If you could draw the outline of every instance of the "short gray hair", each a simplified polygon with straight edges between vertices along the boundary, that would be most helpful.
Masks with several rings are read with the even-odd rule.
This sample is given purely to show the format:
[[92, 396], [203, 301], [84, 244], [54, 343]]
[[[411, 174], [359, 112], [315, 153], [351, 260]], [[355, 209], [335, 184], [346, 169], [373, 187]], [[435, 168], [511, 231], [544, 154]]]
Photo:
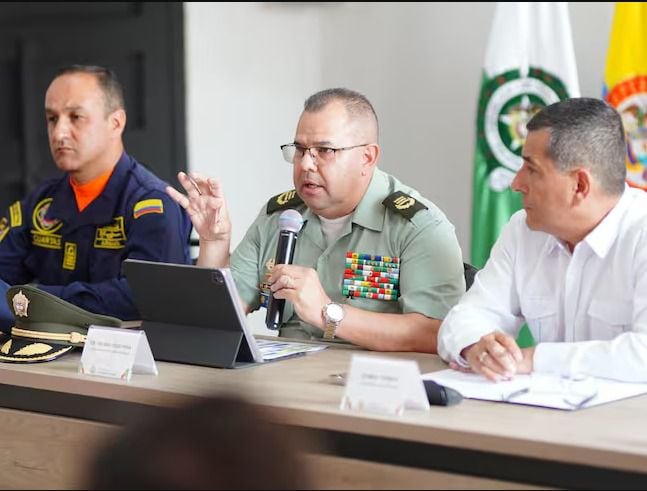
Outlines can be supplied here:
[[619, 195], [624, 191], [626, 176], [626, 145], [624, 129], [621, 117], [615, 109], [600, 99], [588, 98], [571, 98], [543, 107], [527, 124], [528, 131], [547, 129], [550, 133], [549, 156], [554, 160], [556, 168], [560, 171], [567, 171], [580, 166], [587, 168], [598, 181], [605, 192], [610, 195]]
[[379, 135], [379, 127], [377, 115], [372, 105], [367, 97], [358, 92], [344, 88], [332, 88], [317, 92], [306, 99], [304, 106], [304, 112], [317, 112], [332, 102], [336, 101], [340, 101], [344, 106], [351, 119], [355, 120], [362, 119], [370, 121], [374, 126], [376, 138], [377, 139]]

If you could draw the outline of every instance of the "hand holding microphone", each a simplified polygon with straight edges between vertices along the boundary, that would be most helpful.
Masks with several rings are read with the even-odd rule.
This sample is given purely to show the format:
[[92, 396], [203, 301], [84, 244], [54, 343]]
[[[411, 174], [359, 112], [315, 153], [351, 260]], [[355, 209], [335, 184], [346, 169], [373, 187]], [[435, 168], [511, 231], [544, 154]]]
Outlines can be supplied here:
[[[292, 209], [288, 209], [281, 213], [279, 220], [279, 235], [275, 260], [275, 267], [282, 264], [291, 264], [293, 260], [296, 242], [299, 232], [303, 225], [303, 219], [299, 212]], [[277, 299], [273, 293], [270, 296], [266, 316], [266, 325], [268, 329], [278, 330], [282, 322], [282, 318], [285, 305], [285, 299]], [[294, 279], [291, 276], [285, 275], [282, 280], [287, 288], [292, 288]]]

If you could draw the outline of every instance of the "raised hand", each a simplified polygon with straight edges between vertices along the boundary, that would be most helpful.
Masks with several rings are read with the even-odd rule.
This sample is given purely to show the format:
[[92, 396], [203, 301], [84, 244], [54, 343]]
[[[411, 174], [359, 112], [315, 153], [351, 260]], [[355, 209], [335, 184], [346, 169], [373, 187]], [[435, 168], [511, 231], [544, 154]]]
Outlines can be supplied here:
[[190, 177], [182, 171], [178, 175], [178, 179], [187, 194], [182, 194], [170, 186], [166, 188], [167, 194], [186, 210], [201, 241], [229, 241], [231, 233], [231, 224], [225, 199], [220, 182], [212, 178], [206, 178], [193, 172]]

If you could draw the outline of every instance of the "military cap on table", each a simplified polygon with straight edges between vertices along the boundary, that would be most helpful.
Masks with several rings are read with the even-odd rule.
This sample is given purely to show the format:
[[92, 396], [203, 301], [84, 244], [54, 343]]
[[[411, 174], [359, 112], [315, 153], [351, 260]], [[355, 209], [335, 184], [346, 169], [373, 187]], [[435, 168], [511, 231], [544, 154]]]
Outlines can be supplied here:
[[17, 285], [9, 288], [6, 295], [7, 302], [15, 317], [15, 324], [10, 334], [4, 333], [0, 334], [0, 362], [26, 363], [52, 361], [76, 348], [84, 345], [89, 326], [94, 325], [121, 327], [122, 321], [116, 318], [92, 313], [30, 285]]

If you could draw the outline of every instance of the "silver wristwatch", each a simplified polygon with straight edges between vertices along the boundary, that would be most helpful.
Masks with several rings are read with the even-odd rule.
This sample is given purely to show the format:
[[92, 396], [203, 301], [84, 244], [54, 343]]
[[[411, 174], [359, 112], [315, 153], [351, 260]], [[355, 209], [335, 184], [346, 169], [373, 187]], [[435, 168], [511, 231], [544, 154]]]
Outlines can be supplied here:
[[323, 339], [327, 340], [331, 340], [334, 338], [336, 330], [345, 316], [345, 314], [342, 304], [331, 302], [323, 307], [322, 313], [325, 323]]

